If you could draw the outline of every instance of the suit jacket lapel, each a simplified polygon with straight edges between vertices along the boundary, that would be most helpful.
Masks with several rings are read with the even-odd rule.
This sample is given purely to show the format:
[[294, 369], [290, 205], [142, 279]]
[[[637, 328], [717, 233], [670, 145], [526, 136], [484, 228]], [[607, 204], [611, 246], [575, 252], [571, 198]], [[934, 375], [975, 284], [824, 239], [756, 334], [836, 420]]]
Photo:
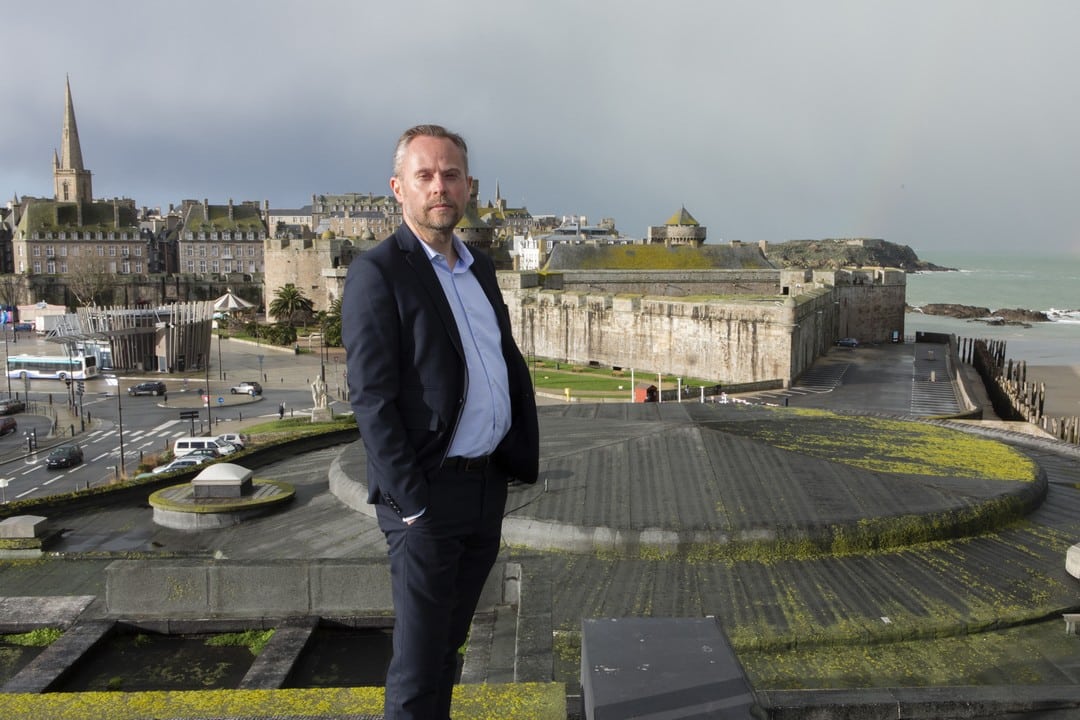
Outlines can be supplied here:
[[438, 311], [442, 323], [459, 355], [464, 359], [464, 353], [459, 332], [444, 291], [432, 265], [431, 261], [425, 250], [420, 246], [421, 242], [403, 222], [395, 234], [399, 246], [405, 253], [405, 260], [415, 273], [421, 285]]

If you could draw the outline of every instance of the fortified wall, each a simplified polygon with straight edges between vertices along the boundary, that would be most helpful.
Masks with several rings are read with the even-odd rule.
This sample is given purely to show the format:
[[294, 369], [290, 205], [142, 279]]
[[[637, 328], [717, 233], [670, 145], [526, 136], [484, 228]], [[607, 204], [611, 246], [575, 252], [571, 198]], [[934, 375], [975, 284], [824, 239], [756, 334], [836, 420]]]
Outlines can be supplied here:
[[[314, 311], [328, 310], [334, 299], [340, 297], [345, 270], [357, 250], [351, 240], [335, 238], [299, 238], [295, 239], [274, 237], [264, 240], [264, 258], [265, 268], [263, 305], [268, 309], [277, 291], [290, 282], [301, 290], [313, 301]], [[275, 319], [268, 314], [269, 321]]]
[[895, 330], [902, 339], [906, 278], [903, 272], [878, 268], [833, 271], [778, 270], [638, 271], [569, 271], [558, 273], [500, 273], [500, 284], [511, 315], [516, 340], [524, 353], [579, 364], [593, 364], [719, 381], [723, 384], [786, 387], [841, 337], [856, 337], [862, 342], [889, 342]]

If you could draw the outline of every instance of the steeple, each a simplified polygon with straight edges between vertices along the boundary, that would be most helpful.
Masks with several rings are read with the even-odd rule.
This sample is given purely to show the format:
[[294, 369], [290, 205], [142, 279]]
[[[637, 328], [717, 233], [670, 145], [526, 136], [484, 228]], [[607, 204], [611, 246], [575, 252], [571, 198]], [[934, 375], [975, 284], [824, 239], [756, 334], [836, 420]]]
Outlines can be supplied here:
[[60, 153], [58, 159], [54, 150], [54, 178], [55, 200], [63, 202], [81, 201], [92, 202], [91, 174], [84, 166], [80, 143], [71, 94], [69, 78], [66, 78], [65, 110]]

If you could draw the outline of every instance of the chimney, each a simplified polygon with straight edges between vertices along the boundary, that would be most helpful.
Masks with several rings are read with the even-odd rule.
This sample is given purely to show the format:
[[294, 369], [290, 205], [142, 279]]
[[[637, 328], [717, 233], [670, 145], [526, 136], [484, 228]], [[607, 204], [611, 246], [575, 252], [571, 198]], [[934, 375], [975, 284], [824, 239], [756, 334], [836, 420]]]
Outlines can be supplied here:
[[232, 198], [229, 198], [228, 203], [228, 218], [230, 222], [234, 220], [234, 211], [233, 202]]
[[209, 210], [208, 199], [204, 197], [203, 204], [204, 216], [204, 220], [209, 224]]

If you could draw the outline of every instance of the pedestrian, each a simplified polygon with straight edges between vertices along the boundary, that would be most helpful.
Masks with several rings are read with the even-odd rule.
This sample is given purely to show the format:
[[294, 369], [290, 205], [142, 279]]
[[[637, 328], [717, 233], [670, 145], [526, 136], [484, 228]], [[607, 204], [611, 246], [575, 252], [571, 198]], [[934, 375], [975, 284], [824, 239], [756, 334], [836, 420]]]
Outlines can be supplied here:
[[285, 410], [285, 403], [283, 400], [279, 405], [278, 411], [279, 415], [279, 419], [283, 419], [284, 418]]
[[406, 131], [397, 143], [390, 186], [402, 209], [403, 222], [392, 235], [351, 262], [343, 294], [342, 329], [351, 402], [366, 454], [368, 495], [388, 544], [395, 615], [393, 653], [385, 683], [385, 720], [447, 720], [459, 667], [458, 650], [464, 643], [482, 588], [499, 552], [502, 519], [509, 480], [534, 483], [538, 474], [538, 420], [528, 369], [512, 337], [509, 315], [498, 287], [493, 262], [484, 252], [472, 251], [452, 232], [464, 213], [471, 186], [465, 140], [439, 125], [421, 125]]
[[168, 396], [166, 391], [162, 393], [163, 403], [167, 405], [168, 400]]

